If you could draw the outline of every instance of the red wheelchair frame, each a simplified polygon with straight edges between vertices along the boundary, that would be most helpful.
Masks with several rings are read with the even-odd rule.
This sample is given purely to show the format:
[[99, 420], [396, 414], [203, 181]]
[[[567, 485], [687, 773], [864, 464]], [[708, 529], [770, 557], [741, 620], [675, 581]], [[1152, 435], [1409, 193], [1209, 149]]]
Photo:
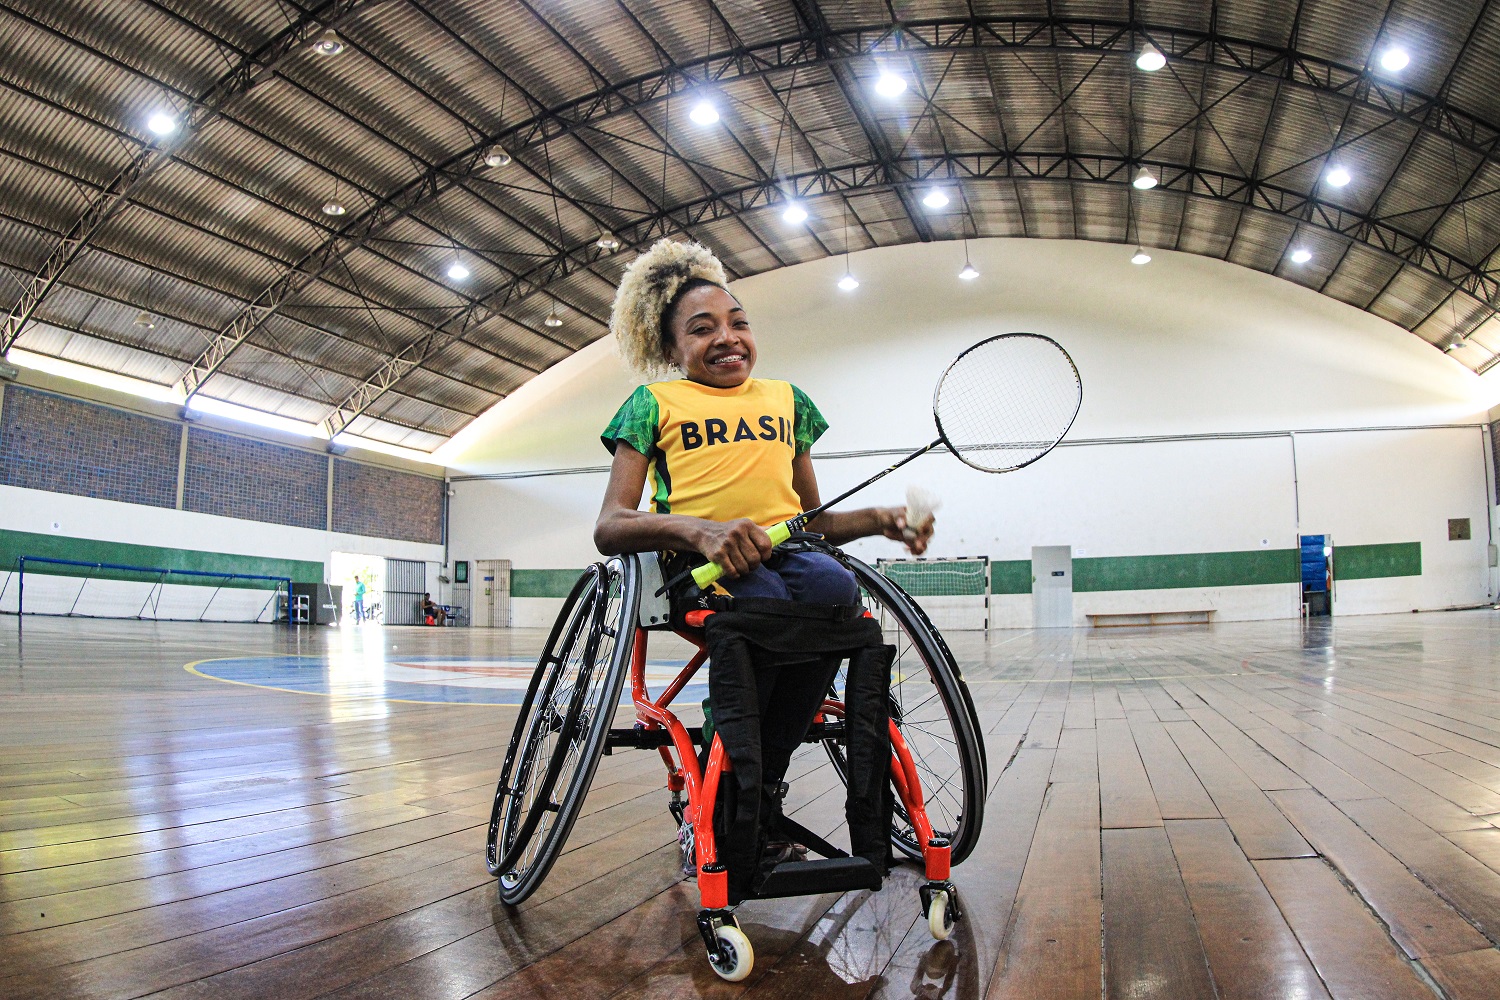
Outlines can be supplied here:
[[[648, 629], [636, 629], [630, 674], [631, 691], [638, 722], [647, 730], [665, 729], [673, 747], [657, 747], [668, 770], [667, 788], [674, 793], [687, 792], [685, 815], [692, 826], [701, 903], [706, 910], [722, 910], [728, 906], [727, 870], [718, 863], [713, 818], [720, 777], [732, 767], [717, 733], [713, 739], [706, 767], [700, 774], [697, 754], [687, 729], [668, 707], [708, 659], [700, 627], [711, 611], [691, 611], [685, 616], [685, 627], [672, 630], [698, 650], [660, 696], [653, 700], [647, 690], [645, 678]], [[889, 723], [892, 752], [891, 780], [921, 844], [928, 889], [939, 883], [946, 887], [950, 872], [950, 846], [945, 839], [935, 837], [926, 811], [915, 763], [894, 720]], [[843, 703], [826, 698], [818, 717], [843, 718]]]

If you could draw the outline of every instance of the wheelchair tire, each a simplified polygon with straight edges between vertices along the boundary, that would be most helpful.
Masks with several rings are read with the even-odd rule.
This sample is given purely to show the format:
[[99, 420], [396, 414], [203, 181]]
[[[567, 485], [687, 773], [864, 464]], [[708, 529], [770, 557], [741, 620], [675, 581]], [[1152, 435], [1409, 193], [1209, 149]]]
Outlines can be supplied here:
[[[953, 864], [963, 861], [976, 846], [982, 824], [987, 787], [987, 764], [977, 712], [951, 652], [915, 601], [901, 588], [858, 559], [844, 557], [859, 582], [862, 600], [897, 650], [892, 669], [891, 712], [911, 752], [921, 780], [926, 808], [935, 834], [949, 839]], [[907, 857], [920, 860], [922, 853], [908, 816], [898, 800], [892, 830], [892, 846]], [[831, 739], [823, 744], [841, 779], [847, 775], [843, 747]]]
[[498, 878], [500, 896], [505, 903], [516, 906], [534, 892], [561, 853], [597, 768], [630, 665], [639, 599], [639, 572], [632, 556], [590, 565], [575, 583], [551, 631], [518, 713], [498, 782], [488, 830], [485, 860], [490, 873]]

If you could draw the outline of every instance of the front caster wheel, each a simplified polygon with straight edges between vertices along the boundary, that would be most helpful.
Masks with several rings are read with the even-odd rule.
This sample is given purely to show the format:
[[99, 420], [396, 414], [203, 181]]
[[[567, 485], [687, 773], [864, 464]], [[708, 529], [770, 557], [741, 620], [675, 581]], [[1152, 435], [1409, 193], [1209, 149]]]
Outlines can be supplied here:
[[753, 948], [747, 936], [736, 926], [725, 924], [716, 928], [715, 933], [718, 950], [709, 952], [709, 962], [717, 975], [728, 982], [739, 982], [748, 977], [753, 968], [754, 958]]
[[942, 890], [933, 892], [929, 901], [927, 913], [929, 930], [933, 938], [939, 941], [945, 941], [949, 939], [955, 926], [955, 922], [948, 892]]

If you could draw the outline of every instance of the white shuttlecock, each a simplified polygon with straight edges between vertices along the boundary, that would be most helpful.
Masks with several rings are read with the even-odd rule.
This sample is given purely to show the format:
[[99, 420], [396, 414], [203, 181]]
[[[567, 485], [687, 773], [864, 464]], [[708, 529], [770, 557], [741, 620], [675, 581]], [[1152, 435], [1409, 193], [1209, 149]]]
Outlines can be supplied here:
[[909, 540], [915, 539], [926, 526], [932, 521], [935, 510], [941, 506], [941, 499], [934, 493], [914, 483], [907, 487], [906, 500], [906, 527], [903, 534]]

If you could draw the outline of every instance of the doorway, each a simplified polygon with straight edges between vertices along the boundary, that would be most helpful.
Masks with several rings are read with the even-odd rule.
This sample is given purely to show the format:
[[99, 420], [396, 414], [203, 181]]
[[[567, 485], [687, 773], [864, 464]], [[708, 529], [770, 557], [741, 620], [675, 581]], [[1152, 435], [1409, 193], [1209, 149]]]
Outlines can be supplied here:
[[1031, 559], [1033, 591], [1034, 628], [1064, 628], [1073, 626], [1071, 546], [1033, 546]]
[[474, 564], [474, 579], [471, 585], [472, 605], [470, 621], [474, 627], [510, 627], [510, 583], [511, 565], [510, 560], [477, 560]]
[[[341, 588], [342, 609], [339, 620], [344, 624], [380, 623], [385, 619], [382, 595], [385, 588], [386, 559], [382, 556], [356, 553], [332, 552], [330, 558], [328, 575], [329, 582]], [[357, 621], [354, 612], [356, 589], [356, 578], [366, 586], [363, 601], [365, 613], [363, 622]]]
[[1302, 593], [1302, 611], [1305, 618], [1331, 616], [1333, 589], [1333, 548], [1330, 535], [1301, 535], [1299, 539]]

